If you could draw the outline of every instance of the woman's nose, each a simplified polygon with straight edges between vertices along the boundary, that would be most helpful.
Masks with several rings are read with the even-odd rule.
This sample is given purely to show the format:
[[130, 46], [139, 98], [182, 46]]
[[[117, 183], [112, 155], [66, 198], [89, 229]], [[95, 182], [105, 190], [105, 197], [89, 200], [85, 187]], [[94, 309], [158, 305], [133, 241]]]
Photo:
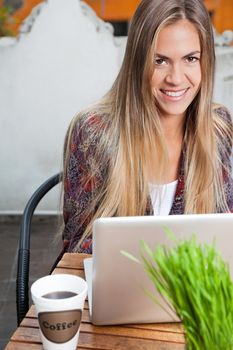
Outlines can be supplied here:
[[170, 66], [168, 71], [167, 74], [166, 78], [166, 82], [173, 85], [180, 85], [183, 81], [184, 74], [183, 67], [179, 64], [174, 64]]

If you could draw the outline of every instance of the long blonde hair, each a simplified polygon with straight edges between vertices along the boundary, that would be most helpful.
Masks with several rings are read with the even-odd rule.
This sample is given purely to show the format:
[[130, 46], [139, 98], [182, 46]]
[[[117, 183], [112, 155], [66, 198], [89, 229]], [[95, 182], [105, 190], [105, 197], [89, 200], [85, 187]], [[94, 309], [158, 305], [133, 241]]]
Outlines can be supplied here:
[[[93, 111], [101, 116], [104, 129], [96, 145], [96, 154], [103, 164], [108, 170], [101, 189], [93, 196], [92, 205], [88, 207], [85, 217], [92, 215], [91, 221], [78, 245], [91, 233], [93, 220], [98, 217], [107, 216], [125, 216], [144, 215], [148, 204], [148, 154], [153, 154], [155, 161], [156, 176], [159, 182], [166, 178], [168, 159], [167, 150], [158, 112], [151, 89], [151, 78], [153, 71], [153, 54], [158, 34], [162, 28], [184, 18], [192, 22], [198, 31], [201, 47], [201, 64], [202, 78], [200, 90], [187, 110], [184, 140], [185, 148], [185, 213], [209, 213], [217, 211], [228, 211], [226, 200], [223, 189], [222, 161], [221, 156], [227, 151], [221, 142], [227, 136], [231, 143], [232, 132], [213, 110], [212, 103], [212, 98], [215, 64], [214, 42], [212, 28], [208, 13], [201, 0], [142, 0], [135, 13], [130, 26], [126, 50], [122, 66], [118, 75], [111, 89], [102, 100], [88, 110], [84, 121], [82, 112], [73, 120], [69, 129], [65, 151], [64, 176], [66, 176], [67, 163], [70, 155], [70, 141], [76, 125], [82, 120], [82, 127], [84, 127]], [[91, 171], [93, 178], [99, 170], [95, 167]], [[97, 137], [94, 132], [91, 137]]]

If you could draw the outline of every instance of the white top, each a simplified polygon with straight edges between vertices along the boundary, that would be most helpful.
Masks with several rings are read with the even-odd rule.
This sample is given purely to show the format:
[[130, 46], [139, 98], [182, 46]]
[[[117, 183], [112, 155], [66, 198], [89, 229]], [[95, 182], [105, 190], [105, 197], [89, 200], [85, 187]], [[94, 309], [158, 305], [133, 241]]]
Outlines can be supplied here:
[[151, 199], [152, 207], [153, 207], [154, 215], [168, 215], [171, 209], [175, 194], [178, 181], [179, 180], [176, 180], [172, 182], [167, 184], [161, 185], [153, 184], [149, 183], [149, 191]]

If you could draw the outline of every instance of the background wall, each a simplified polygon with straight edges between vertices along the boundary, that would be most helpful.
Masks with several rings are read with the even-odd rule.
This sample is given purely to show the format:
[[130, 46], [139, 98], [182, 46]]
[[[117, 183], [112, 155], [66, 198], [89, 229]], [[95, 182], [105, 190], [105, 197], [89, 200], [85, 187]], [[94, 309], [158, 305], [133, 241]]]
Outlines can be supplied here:
[[[21, 33], [18, 39], [6, 38], [0, 39], [0, 143], [1, 161], [0, 184], [1, 189], [0, 202], [0, 213], [14, 213], [21, 212], [33, 191], [48, 177], [59, 171], [61, 167], [61, 159], [64, 136], [69, 123], [74, 115], [81, 109], [102, 96], [110, 87], [117, 74], [121, 62], [123, 42], [119, 43], [113, 36], [110, 27], [96, 17], [93, 11], [87, 8], [87, 5], [75, 0], [49, 0], [36, 7], [30, 17], [21, 29]], [[41, 206], [41, 210], [56, 210], [58, 206], [57, 196], [56, 192]]]

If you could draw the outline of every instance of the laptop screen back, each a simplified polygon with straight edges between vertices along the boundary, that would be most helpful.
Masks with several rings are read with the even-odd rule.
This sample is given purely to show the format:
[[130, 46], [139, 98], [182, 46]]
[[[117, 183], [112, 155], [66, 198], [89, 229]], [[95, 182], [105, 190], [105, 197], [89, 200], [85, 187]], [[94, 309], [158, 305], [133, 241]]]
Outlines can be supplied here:
[[205, 242], [211, 244], [215, 241], [217, 249], [221, 252], [223, 259], [229, 263], [231, 272], [233, 275], [233, 214], [206, 214], [204, 215], [147, 216], [139, 217], [125, 217], [103, 218], [98, 219], [94, 222], [93, 229], [93, 261], [91, 319], [94, 324], [103, 325], [114, 324], [137, 323], [173, 322], [178, 320], [174, 314], [172, 315], [166, 312], [149, 297], [145, 292], [145, 288], [154, 293], [158, 298], [165, 309], [170, 310], [158, 294], [143, 269], [142, 265], [136, 263], [125, 257], [121, 252], [123, 250], [128, 252], [136, 257], [140, 257], [140, 240], [144, 240], [153, 250], [159, 243], [168, 247], [173, 245], [172, 241], [165, 233], [163, 227], [168, 227], [178, 239], [189, 239], [194, 233], [198, 242]]

